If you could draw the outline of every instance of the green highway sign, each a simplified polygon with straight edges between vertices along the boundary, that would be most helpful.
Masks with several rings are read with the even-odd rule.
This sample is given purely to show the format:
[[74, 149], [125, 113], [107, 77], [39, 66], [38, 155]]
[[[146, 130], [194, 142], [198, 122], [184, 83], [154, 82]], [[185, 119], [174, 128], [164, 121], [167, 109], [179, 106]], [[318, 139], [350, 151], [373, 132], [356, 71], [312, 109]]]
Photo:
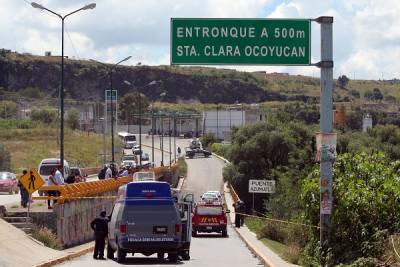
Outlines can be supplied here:
[[198, 64], [235, 65], [310, 65], [311, 61], [311, 21], [308, 19], [217, 19], [185, 18], [171, 18], [171, 64], [179, 64], [194, 65]]

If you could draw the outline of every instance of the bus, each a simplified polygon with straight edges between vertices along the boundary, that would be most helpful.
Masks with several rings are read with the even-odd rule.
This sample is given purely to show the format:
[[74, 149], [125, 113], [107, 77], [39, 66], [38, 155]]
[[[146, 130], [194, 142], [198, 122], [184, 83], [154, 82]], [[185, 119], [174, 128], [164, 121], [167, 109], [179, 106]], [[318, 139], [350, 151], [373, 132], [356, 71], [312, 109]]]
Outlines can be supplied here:
[[130, 149], [128, 148], [133, 148], [136, 143], [136, 136], [134, 134], [127, 132], [118, 132], [118, 135], [123, 143], [125, 148]]

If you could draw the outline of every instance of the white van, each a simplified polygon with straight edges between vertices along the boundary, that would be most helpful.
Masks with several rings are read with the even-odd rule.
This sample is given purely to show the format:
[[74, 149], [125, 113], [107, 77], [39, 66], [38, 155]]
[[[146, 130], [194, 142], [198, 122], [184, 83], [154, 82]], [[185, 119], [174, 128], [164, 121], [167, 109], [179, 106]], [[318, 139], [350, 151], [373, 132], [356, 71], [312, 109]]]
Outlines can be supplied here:
[[[46, 186], [52, 170], [56, 168], [60, 165], [60, 159], [58, 158], [48, 158], [42, 160], [38, 167], [38, 171], [44, 181]], [[63, 176], [65, 180], [70, 174], [70, 168], [68, 163], [65, 159], [64, 162], [64, 169]]]
[[156, 180], [155, 173], [153, 172], [135, 172], [133, 175], [133, 181], [154, 181]]

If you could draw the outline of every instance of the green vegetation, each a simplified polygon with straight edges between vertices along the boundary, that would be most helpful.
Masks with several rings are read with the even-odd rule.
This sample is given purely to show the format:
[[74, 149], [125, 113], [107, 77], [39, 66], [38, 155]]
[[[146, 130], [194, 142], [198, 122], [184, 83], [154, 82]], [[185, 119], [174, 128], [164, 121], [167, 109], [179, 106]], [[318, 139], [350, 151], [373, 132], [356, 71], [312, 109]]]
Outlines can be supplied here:
[[0, 144], [0, 170], [3, 171], [10, 171], [11, 169], [11, 159], [10, 152], [7, 150], [6, 149], [3, 144]]
[[181, 176], [186, 177], [187, 175], [187, 164], [185, 160], [185, 157], [183, 156], [178, 158], [178, 175]]
[[71, 108], [67, 113], [66, 116], [66, 123], [69, 128], [73, 130], [78, 129], [79, 127], [79, 112], [75, 108]]
[[[232, 145], [210, 144], [211, 149], [229, 159], [232, 164], [224, 168], [223, 177], [232, 184], [242, 200], [246, 202], [249, 213], [253, 197], [247, 192], [248, 180], [253, 177], [276, 180], [276, 193], [272, 195], [255, 194], [255, 209], [270, 218], [285, 220], [300, 224], [286, 224], [267, 220], [247, 219], [246, 223], [265, 244], [272, 247], [287, 260], [305, 266], [319, 266], [320, 253], [319, 246], [319, 229], [311, 226], [319, 226], [319, 164], [315, 162], [315, 134], [318, 130], [318, 110], [314, 104], [294, 104], [290, 107], [284, 105], [269, 114], [267, 122], [243, 127], [233, 132]], [[398, 177], [400, 152], [400, 130], [396, 125], [379, 125], [365, 133], [339, 130], [337, 146], [338, 157], [334, 165], [334, 212], [332, 218], [333, 226], [332, 237], [328, 254], [321, 256], [332, 266], [374, 266], [391, 258], [391, 266], [395, 266], [396, 258], [388, 240], [390, 236], [400, 231], [400, 212], [399, 208], [400, 190], [400, 181]]]
[[57, 241], [56, 235], [49, 229], [45, 227], [42, 228], [37, 228], [33, 229], [32, 236], [35, 239], [41, 242], [46, 246], [53, 249], [62, 249]]
[[[57, 144], [59, 129], [51, 127], [39, 127], [30, 129], [6, 129], [0, 128], [0, 142], [6, 150], [10, 152], [11, 158], [11, 164], [10, 168], [13, 172], [20, 173], [25, 169], [35, 167], [35, 169], [43, 158], [59, 157], [59, 145]], [[103, 162], [103, 136], [96, 134], [78, 131], [65, 128], [65, 158], [72, 165], [83, 167], [92, 167], [101, 166]], [[115, 159], [121, 158], [122, 153], [122, 144], [116, 137], [115, 142]], [[111, 144], [111, 138], [107, 135], [106, 142], [106, 153], [110, 154]], [[107, 159], [111, 158], [108, 154]]]

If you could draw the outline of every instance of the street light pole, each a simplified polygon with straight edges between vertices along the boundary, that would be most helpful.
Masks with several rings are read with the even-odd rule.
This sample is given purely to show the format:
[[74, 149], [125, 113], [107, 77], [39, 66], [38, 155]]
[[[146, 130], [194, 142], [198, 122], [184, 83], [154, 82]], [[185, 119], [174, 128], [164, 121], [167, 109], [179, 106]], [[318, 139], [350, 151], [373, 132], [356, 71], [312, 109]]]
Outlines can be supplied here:
[[169, 130], [168, 135], [169, 133], [169, 166], [171, 166], [172, 157], [171, 148], [171, 117], [169, 114], [168, 126]]
[[62, 42], [61, 65], [61, 70], [60, 93], [59, 92], [60, 99], [60, 164], [64, 175], [64, 20], [69, 16], [82, 10], [93, 9], [97, 6], [95, 3], [88, 4], [81, 8], [67, 14], [67, 15], [63, 16], [35, 2], [31, 2], [31, 6], [38, 9], [47, 11], [55, 15], [61, 19], [62, 23]]
[[[115, 99], [114, 98], [113, 91], [113, 78], [112, 76], [113, 72], [118, 65], [130, 59], [133, 56], [129, 56], [125, 58], [114, 64], [110, 67], [110, 66], [101, 62], [91, 59], [89, 60], [98, 63], [102, 65], [107, 68], [108, 73], [109, 77], [111, 98], [111, 141], [112, 151], [111, 149], [112, 158], [111, 162], [113, 163], [115, 162], [114, 151], [114, 119], [113, 104]], [[107, 96], [105, 96], [106, 98], [106, 103], [107, 101]], [[117, 95], [115, 93], [115, 98], [116, 98]], [[106, 112], [107, 110], [107, 105], [106, 107]]]

